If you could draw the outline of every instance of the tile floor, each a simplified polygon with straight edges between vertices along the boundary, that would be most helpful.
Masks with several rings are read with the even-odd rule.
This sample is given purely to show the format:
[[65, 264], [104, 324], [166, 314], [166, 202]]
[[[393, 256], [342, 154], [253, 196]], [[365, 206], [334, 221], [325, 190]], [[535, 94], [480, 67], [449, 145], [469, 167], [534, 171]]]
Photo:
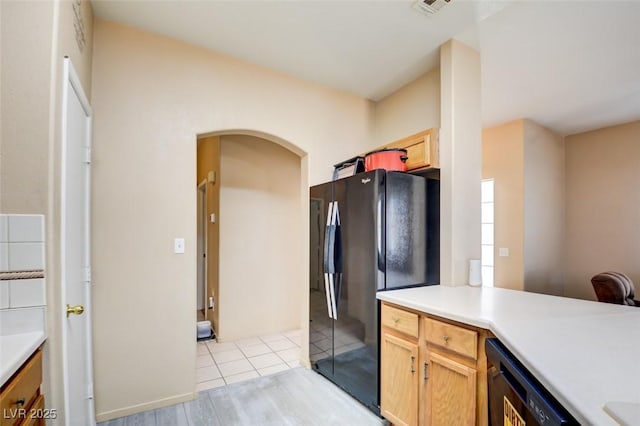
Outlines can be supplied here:
[[197, 343], [197, 390], [201, 391], [283, 371], [300, 365], [300, 330], [293, 330], [285, 332], [221, 343], [213, 341], [201, 342]]

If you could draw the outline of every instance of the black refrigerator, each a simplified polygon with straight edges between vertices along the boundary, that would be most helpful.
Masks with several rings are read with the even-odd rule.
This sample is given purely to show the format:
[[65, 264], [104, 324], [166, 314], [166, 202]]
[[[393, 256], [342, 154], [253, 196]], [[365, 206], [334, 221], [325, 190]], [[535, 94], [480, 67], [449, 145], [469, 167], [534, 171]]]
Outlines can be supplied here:
[[310, 192], [310, 321], [309, 352], [312, 368], [342, 388], [374, 412], [379, 415], [379, 304], [376, 298], [377, 291], [416, 286], [439, 284], [439, 180], [398, 172], [375, 170], [311, 187]]

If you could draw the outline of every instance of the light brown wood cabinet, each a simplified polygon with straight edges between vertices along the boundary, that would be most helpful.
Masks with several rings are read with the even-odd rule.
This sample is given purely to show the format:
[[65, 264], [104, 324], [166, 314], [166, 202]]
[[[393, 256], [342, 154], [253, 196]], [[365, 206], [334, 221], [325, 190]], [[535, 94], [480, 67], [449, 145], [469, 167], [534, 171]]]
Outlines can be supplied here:
[[38, 349], [31, 357], [5, 385], [0, 389], [0, 416], [2, 426], [27, 425], [44, 425], [45, 423], [40, 413], [44, 408], [44, 398], [40, 391], [42, 380], [42, 353]]
[[382, 415], [394, 424], [406, 426], [415, 425], [418, 419], [418, 376], [416, 372], [419, 359], [418, 343], [406, 339], [400, 338], [388, 333], [383, 333], [381, 350], [384, 358], [388, 361], [388, 368], [381, 369], [381, 393], [387, 395], [385, 402], [381, 407]]
[[391, 142], [380, 147], [379, 149], [388, 148], [402, 148], [407, 150], [407, 155], [408, 159], [406, 163], [408, 171], [416, 171], [421, 169], [434, 168], [439, 168], [439, 129], [433, 128], [415, 134], [399, 140]]
[[394, 307], [387, 304], [382, 304], [381, 311], [381, 361], [382, 359], [380, 380], [381, 394], [386, 396], [381, 403], [381, 414], [395, 425], [411, 426], [417, 424], [419, 413], [418, 405], [419, 391], [419, 377], [417, 370], [420, 355], [418, 343], [419, 339], [419, 316], [415, 313]]
[[29, 411], [28, 418], [19, 426], [45, 426], [45, 421], [43, 415], [45, 411], [44, 396], [40, 395], [33, 405]]
[[[383, 302], [381, 312], [381, 414], [394, 425], [421, 426], [471, 426], [488, 424], [485, 341], [491, 335], [488, 331], [409, 310]], [[414, 324], [417, 328], [407, 327]]]
[[426, 386], [423, 402], [424, 408], [424, 425], [474, 425], [476, 416], [476, 383], [477, 371], [473, 368], [458, 362], [434, 351], [427, 350], [424, 363], [428, 376], [424, 381]]

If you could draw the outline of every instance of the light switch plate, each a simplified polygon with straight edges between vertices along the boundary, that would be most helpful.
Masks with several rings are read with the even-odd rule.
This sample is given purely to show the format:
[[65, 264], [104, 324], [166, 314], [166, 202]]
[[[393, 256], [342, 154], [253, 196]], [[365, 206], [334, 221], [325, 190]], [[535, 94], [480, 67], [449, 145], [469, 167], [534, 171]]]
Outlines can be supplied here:
[[509, 249], [507, 248], [499, 248], [499, 256], [502, 257], [508, 257], [509, 255]]
[[185, 253], [185, 242], [184, 238], [175, 238], [174, 241], [174, 253], [177, 254], [181, 254]]

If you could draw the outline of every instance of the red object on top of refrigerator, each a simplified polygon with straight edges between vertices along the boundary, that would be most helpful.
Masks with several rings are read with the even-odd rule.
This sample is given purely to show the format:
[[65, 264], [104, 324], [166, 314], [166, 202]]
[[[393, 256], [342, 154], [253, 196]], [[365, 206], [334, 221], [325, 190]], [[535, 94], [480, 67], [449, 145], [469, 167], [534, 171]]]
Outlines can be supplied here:
[[408, 158], [406, 149], [394, 148], [385, 148], [385, 149], [374, 151], [365, 155], [365, 171], [370, 171], [378, 169], [382, 169], [388, 171], [398, 171], [407, 172], [407, 167], [406, 162]]

